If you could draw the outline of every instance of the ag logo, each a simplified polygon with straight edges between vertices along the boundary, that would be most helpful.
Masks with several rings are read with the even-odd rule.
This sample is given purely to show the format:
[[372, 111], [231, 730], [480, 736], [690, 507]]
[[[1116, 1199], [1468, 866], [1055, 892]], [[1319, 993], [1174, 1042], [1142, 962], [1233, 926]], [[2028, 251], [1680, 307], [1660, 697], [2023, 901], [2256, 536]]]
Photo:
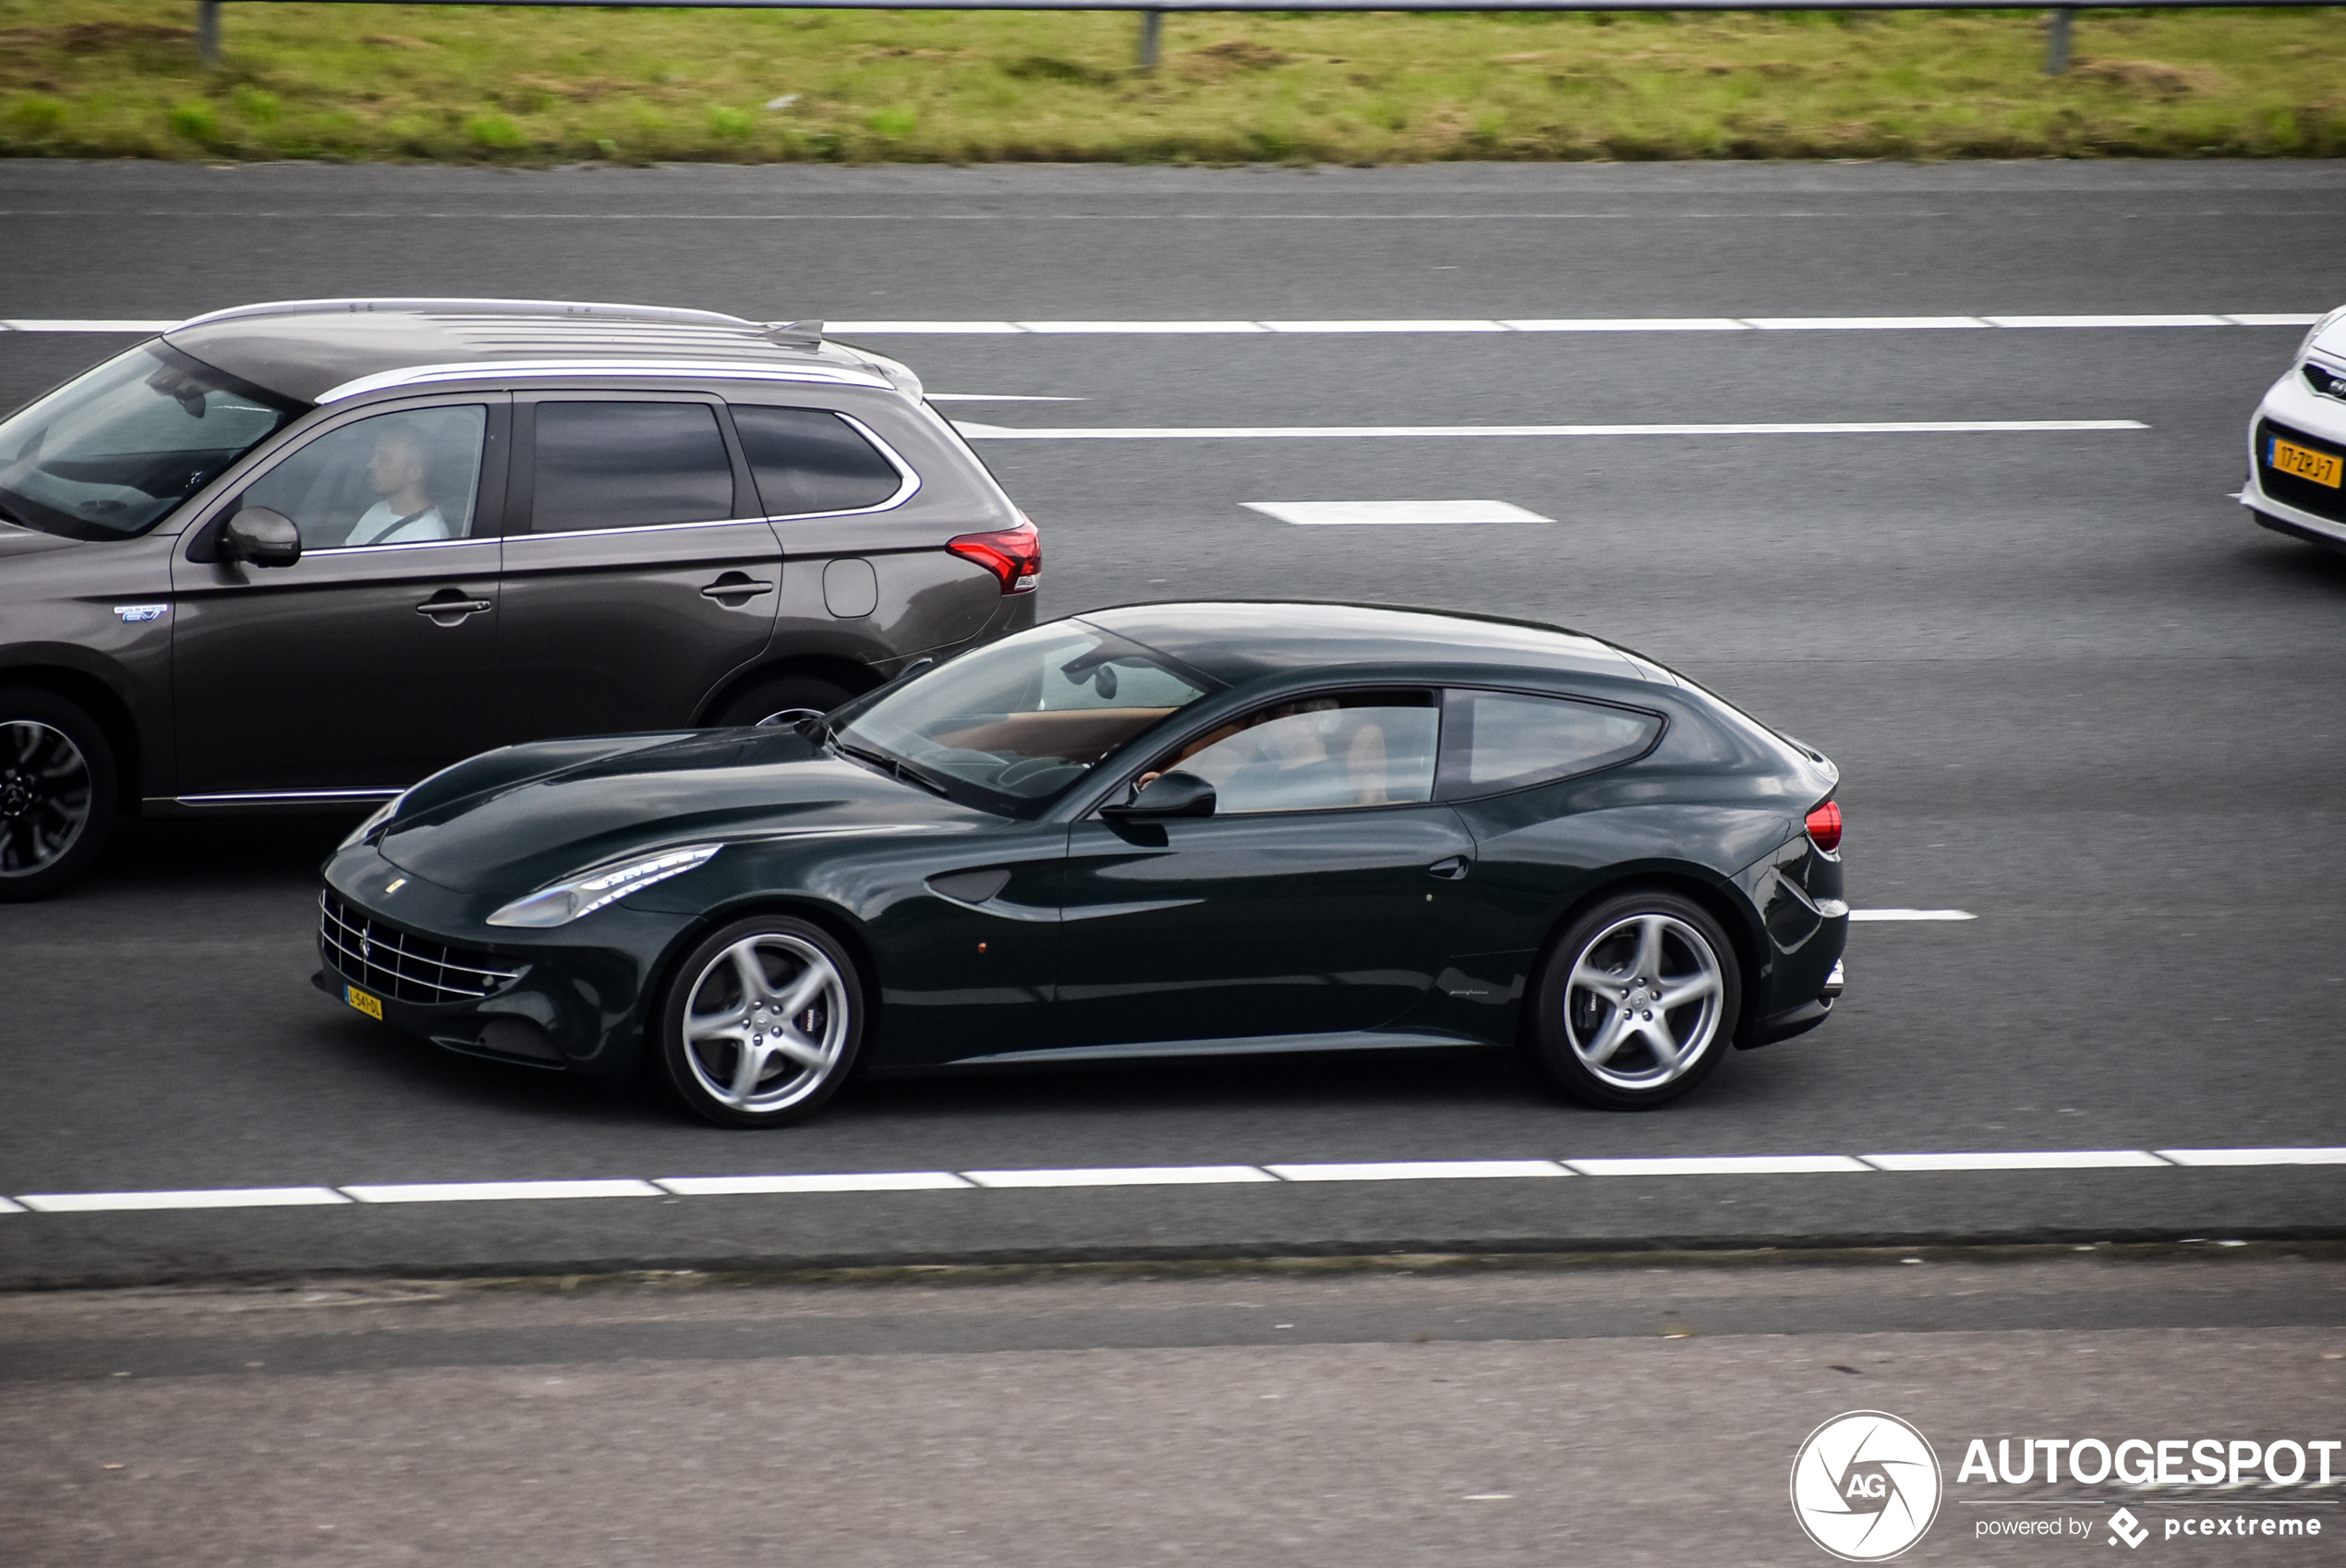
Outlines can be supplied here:
[[1826, 1552], [1848, 1562], [1873, 1562], [1897, 1557], [1928, 1531], [1941, 1502], [1941, 1477], [1935, 1454], [1920, 1432], [1896, 1416], [1861, 1410], [1842, 1415], [1816, 1429], [1800, 1447], [1792, 1470], [1791, 1495], [1796, 1516], [1809, 1538]]

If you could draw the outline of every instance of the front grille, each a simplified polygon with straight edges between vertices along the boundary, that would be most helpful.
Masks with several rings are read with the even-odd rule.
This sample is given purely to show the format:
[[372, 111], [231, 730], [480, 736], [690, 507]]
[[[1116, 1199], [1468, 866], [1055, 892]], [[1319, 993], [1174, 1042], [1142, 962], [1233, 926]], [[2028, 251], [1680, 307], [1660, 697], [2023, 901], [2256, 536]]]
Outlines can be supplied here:
[[329, 890], [321, 893], [320, 941], [327, 961], [342, 975], [366, 991], [405, 1003], [436, 1004], [474, 1000], [492, 995], [513, 982], [520, 971], [500, 966], [492, 955], [456, 947], [393, 927], [344, 903]]
[[2314, 514], [2339, 521], [2346, 521], [2346, 488], [2331, 488], [2292, 474], [2275, 470], [2270, 462], [2273, 438], [2332, 455], [2340, 455], [2340, 446], [2265, 419], [2257, 427], [2255, 458], [2259, 484], [2267, 496]]

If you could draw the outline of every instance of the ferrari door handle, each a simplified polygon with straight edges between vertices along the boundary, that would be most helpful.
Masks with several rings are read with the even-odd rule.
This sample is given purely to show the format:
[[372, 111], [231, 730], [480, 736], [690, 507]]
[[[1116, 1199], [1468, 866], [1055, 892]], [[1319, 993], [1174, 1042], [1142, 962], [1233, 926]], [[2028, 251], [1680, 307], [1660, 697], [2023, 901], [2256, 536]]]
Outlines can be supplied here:
[[1429, 874], [1439, 878], [1454, 881], [1463, 879], [1468, 874], [1471, 862], [1463, 855], [1452, 855], [1432, 863], [1426, 868]]
[[731, 608], [738, 608], [752, 597], [772, 591], [773, 585], [769, 581], [754, 579], [740, 572], [726, 572], [717, 580], [699, 590], [703, 595]]
[[463, 597], [459, 590], [444, 590], [415, 607], [417, 613], [427, 616], [441, 626], [455, 626], [473, 614], [493, 609], [491, 602], [486, 599]]

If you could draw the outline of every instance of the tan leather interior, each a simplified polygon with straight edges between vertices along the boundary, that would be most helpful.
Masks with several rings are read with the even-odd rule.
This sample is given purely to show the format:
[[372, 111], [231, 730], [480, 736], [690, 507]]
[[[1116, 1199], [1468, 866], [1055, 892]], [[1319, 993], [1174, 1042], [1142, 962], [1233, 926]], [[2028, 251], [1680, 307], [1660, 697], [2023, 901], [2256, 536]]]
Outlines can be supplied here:
[[1055, 756], [1089, 765], [1175, 710], [1169, 706], [1073, 709], [1019, 712], [955, 730], [946, 730], [931, 737], [943, 745], [989, 752], [1006, 752], [1023, 756]]

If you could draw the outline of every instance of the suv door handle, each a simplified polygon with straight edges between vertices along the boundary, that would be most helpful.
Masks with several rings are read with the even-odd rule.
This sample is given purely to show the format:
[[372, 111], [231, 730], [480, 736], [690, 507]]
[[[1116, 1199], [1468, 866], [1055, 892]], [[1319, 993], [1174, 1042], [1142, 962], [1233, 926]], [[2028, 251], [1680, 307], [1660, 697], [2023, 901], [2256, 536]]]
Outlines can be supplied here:
[[466, 597], [460, 590], [451, 588], [442, 590], [415, 607], [417, 612], [431, 619], [437, 626], [453, 627], [461, 624], [470, 615], [493, 609], [490, 600]]
[[1448, 880], [1461, 880], [1468, 874], [1470, 862], [1464, 855], [1452, 855], [1432, 863], [1426, 869], [1431, 875]]
[[703, 596], [714, 599], [729, 608], [738, 608], [752, 597], [772, 591], [773, 585], [769, 581], [754, 579], [742, 573], [730, 571], [720, 574], [719, 579], [700, 589]]

